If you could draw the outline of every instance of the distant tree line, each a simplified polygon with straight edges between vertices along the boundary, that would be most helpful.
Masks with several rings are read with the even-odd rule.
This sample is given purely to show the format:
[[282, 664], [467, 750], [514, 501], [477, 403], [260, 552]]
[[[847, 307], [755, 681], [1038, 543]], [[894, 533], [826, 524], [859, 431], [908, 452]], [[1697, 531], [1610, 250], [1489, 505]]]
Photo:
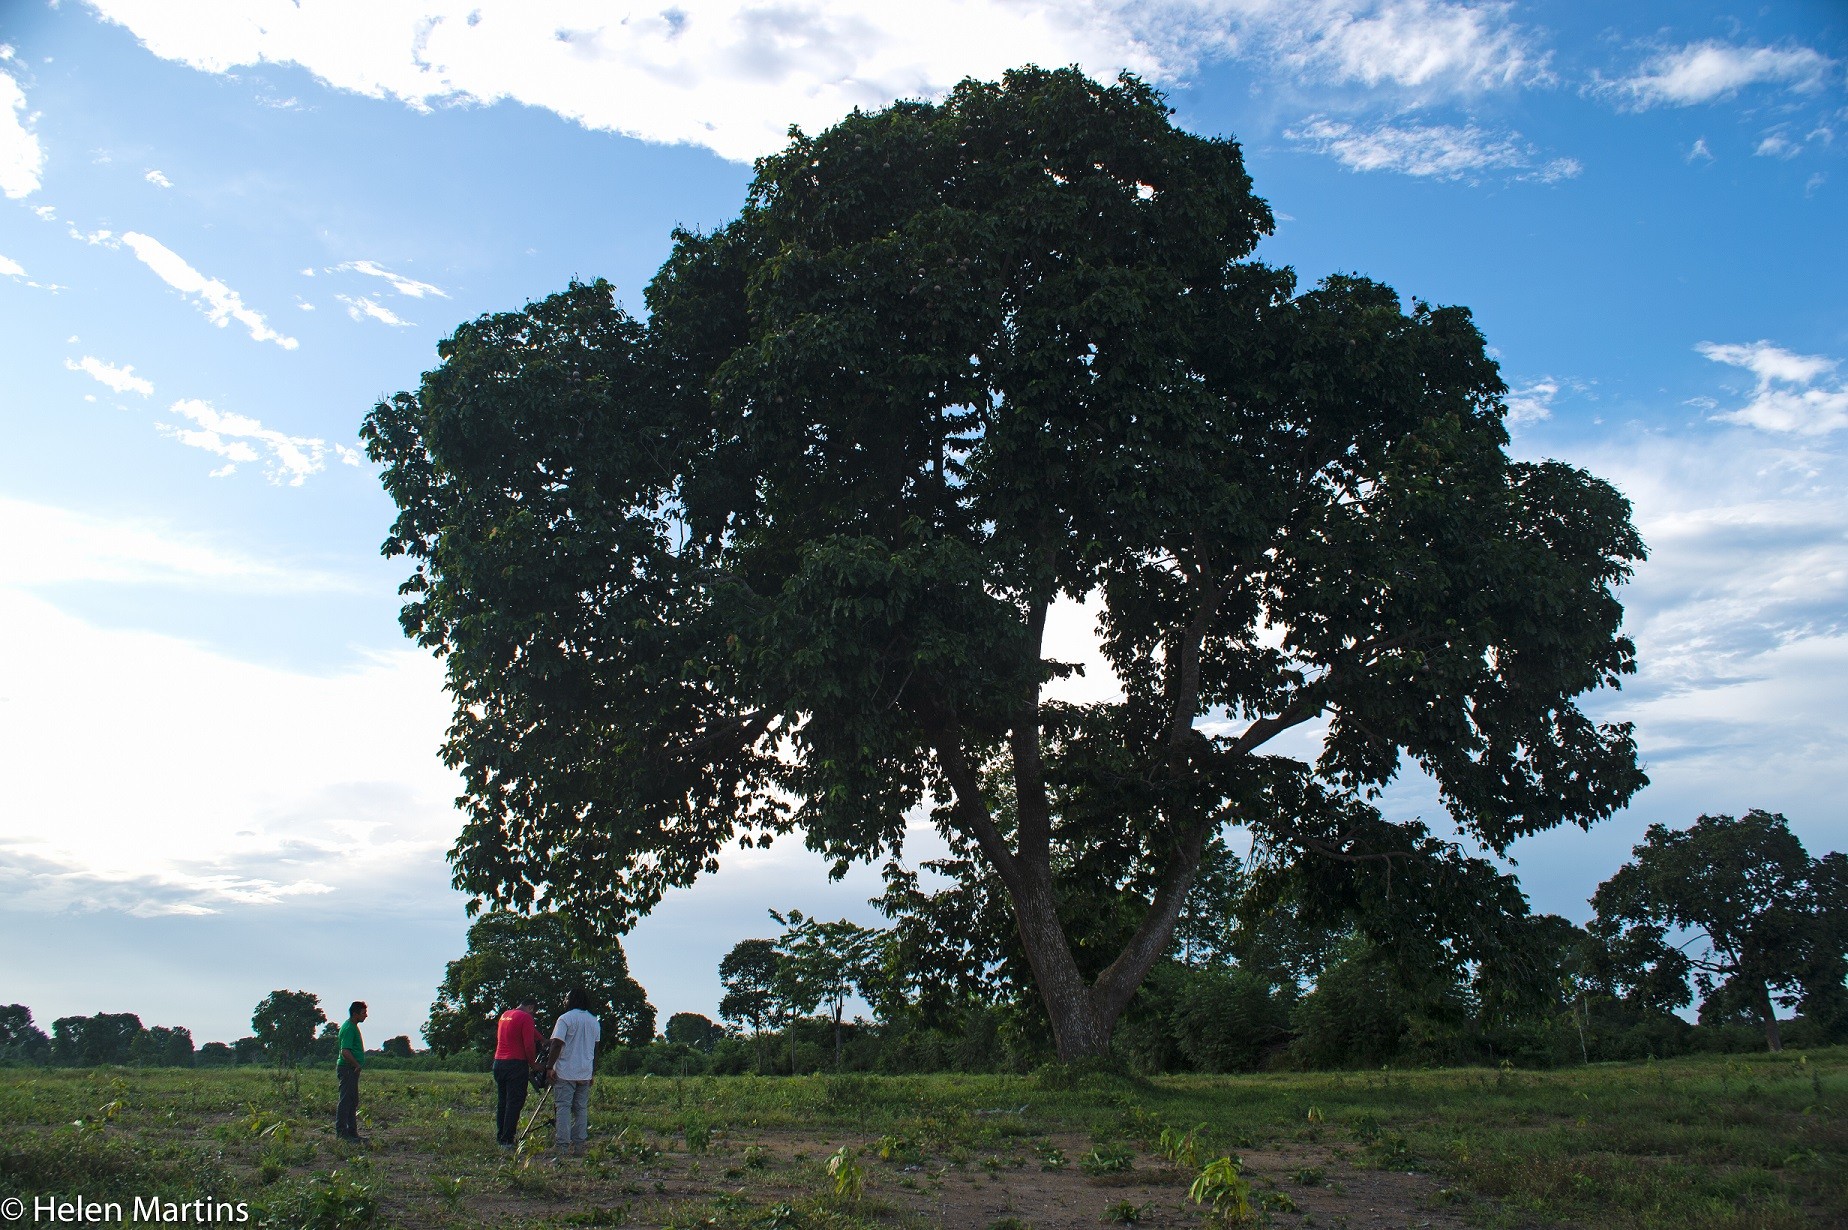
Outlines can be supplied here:
[[[214, 1041], [195, 1047], [190, 1030], [184, 1027], [144, 1026], [134, 1013], [103, 1013], [54, 1019], [50, 1036], [35, 1024], [31, 1009], [23, 1004], [0, 1005], [0, 1065], [87, 1067], [114, 1065], [169, 1068], [267, 1065], [286, 1068], [315, 1063], [333, 1064], [337, 1049], [338, 1025], [328, 1021], [317, 996], [303, 991], [276, 990], [264, 998], [252, 1013], [253, 1034], [230, 1043]], [[372, 1054], [389, 1060], [414, 1058], [415, 1053], [408, 1035], [388, 1039]]]
[[[1838, 852], [1812, 859], [1781, 816], [1754, 810], [1743, 817], [1703, 816], [1686, 831], [1652, 827], [1628, 864], [1598, 889], [1589, 925], [1530, 913], [1512, 878], [1484, 873], [1474, 860], [1430, 858], [1455, 881], [1433, 886], [1404, 868], [1379, 867], [1372, 892], [1334, 891], [1301, 862], [1244, 862], [1221, 843], [1211, 843], [1169, 948], [1128, 1010], [1112, 1044], [1117, 1061], [1144, 1073], [1510, 1062], [1534, 1066], [1848, 1041], [1848, 861]], [[582, 934], [561, 914], [487, 913], [470, 929], [469, 954], [449, 967], [425, 1032], [434, 1049], [488, 1055], [498, 1012], [528, 996], [548, 1011], [573, 981], [594, 989], [607, 1025], [600, 1071], [660, 1073], [1005, 1071], [1029, 1069], [1054, 1058], [1049, 1028], [1003, 897], [990, 877], [957, 853], [917, 870], [887, 866], [881, 929], [774, 911], [775, 934], [741, 940], [721, 960], [719, 1020], [681, 1011], [655, 1036], [655, 1011], [630, 975], [619, 943]], [[1135, 913], [1112, 889], [1124, 876], [1096, 847], [1067, 851], [1067, 883], [1098, 886], [1062, 902], [1063, 919], [1091, 960], [1114, 951]], [[1464, 938], [1420, 930], [1420, 899], [1435, 893], [1480, 895], [1495, 922]], [[855, 997], [870, 1006], [873, 1019], [845, 1019]], [[1679, 1014], [1699, 1002], [1695, 1022]]]
[[[1848, 857], [1810, 857], [1781, 815], [1754, 810], [1742, 817], [1703, 816], [1684, 831], [1653, 825], [1622, 868], [1597, 889], [1588, 926], [1530, 912], [1510, 877], [1476, 875], [1472, 859], [1448, 863], [1459, 882], [1434, 887], [1384, 865], [1373, 893], [1332, 893], [1299, 862], [1244, 861], [1218, 841], [1210, 844], [1170, 945], [1130, 1007], [1112, 1043], [1115, 1060], [1142, 1073], [1500, 1063], [1539, 1066], [1848, 1041]], [[469, 928], [467, 954], [449, 964], [423, 1031], [431, 1051], [418, 1053], [404, 1035], [373, 1052], [388, 1064], [485, 1067], [503, 1009], [530, 998], [549, 1014], [573, 986], [587, 989], [605, 1026], [600, 1071], [618, 1074], [1025, 1071], [1054, 1058], [1050, 1030], [998, 886], [955, 852], [916, 871], [889, 864], [878, 906], [891, 924], [880, 929], [773, 910], [776, 935], [740, 940], [721, 960], [719, 1022], [694, 1012], [674, 1012], [657, 1035], [655, 1013], [615, 938], [594, 936], [563, 914], [488, 912]], [[255, 1007], [251, 1037], [195, 1048], [186, 1028], [144, 1027], [133, 1013], [57, 1018], [48, 1037], [23, 1004], [0, 1007], [0, 1064], [174, 1066], [332, 1063], [338, 1033], [312, 993], [276, 990]], [[1109, 954], [1135, 910], [1107, 891], [1073, 892], [1061, 907], [1081, 954]], [[1463, 939], [1418, 930], [1421, 894], [1479, 892], [1499, 922]], [[1082, 865], [1108, 856], [1095, 849], [1071, 850], [1069, 884], [1109, 885], [1116, 873]], [[874, 1019], [845, 1019], [854, 997], [870, 1006]]]

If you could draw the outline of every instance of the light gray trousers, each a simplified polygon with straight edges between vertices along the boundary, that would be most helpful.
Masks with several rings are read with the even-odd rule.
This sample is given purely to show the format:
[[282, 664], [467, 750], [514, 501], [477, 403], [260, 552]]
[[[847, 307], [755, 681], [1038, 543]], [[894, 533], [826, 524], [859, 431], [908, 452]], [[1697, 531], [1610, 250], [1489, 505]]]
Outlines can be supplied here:
[[568, 1146], [582, 1146], [587, 1142], [588, 1103], [592, 1081], [579, 1081], [553, 1080], [553, 1093], [555, 1104], [555, 1144], [561, 1151]]

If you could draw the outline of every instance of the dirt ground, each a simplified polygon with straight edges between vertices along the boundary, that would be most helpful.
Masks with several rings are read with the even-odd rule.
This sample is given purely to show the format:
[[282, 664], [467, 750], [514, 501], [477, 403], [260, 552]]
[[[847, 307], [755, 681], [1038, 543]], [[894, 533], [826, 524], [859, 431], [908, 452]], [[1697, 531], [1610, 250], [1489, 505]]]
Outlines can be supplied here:
[[[555, 1224], [667, 1227], [750, 1225], [779, 1226], [778, 1207], [797, 1208], [827, 1188], [825, 1160], [842, 1147], [855, 1150], [865, 1175], [864, 1197], [850, 1209], [855, 1223], [962, 1230], [1091, 1230], [1113, 1224], [1160, 1229], [1201, 1226], [1205, 1211], [1187, 1198], [1191, 1176], [1140, 1150], [1121, 1173], [1086, 1174], [1076, 1161], [1092, 1148], [1091, 1137], [1073, 1135], [1011, 1140], [979, 1155], [877, 1157], [879, 1143], [841, 1135], [742, 1135], [716, 1139], [698, 1156], [669, 1140], [594, 1140], [586, 1157], [554, 1161], [547, 1152], [529, 1153], [507, 1164], [503, 1182], [471, 1191], [449, 1207], [402, 1205], [385, 1210], [404, 1226], [453, 1223], [457, 1213], [499, 1225], [535, 1219]], [[1346, 1230], [1460, 1230], [1468, 1224], [1447, 1204], [1440, 1183], [1428, 1175], [1362, 1168], [1343, 1147], [1306, 1143], [1239, 1153], [1260, 1221], [1271, 1226], [1337, 1227]], [[395, 1151], [389, 1130], [377, 1134], [366, 1152], [377, 1175], [426, 1164], [420, 1150]]]

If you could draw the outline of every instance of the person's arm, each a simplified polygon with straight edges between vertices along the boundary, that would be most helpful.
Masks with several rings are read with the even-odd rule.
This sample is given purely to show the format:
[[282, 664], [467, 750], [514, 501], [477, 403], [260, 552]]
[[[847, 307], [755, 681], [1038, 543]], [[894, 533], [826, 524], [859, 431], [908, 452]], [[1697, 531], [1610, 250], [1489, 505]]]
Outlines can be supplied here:
[[[360, 1059], [354, 1053], [353, 1049], [345, 1044], [345, 1031], [343, 1030], [341, 1036], [341, 1045], [337, 1064], [350, 1064], [353, 1068], [358, 1069], [362, 1066]], [[355, 1029], [354, 1034], [356, 1043], [359, 1040]]]

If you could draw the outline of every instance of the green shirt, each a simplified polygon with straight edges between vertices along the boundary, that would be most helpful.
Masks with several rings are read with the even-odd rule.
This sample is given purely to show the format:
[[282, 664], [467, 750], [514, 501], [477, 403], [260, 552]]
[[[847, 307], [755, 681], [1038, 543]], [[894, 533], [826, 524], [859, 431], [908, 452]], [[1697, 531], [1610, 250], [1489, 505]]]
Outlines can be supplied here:
[[363, 1044], [357, 1023], [349, 1018], [340, 1026], [337, 1045], [336, 1067], [343, 1061], [343, 1052], [350, 1052], [358, 1065], [363, 1067]]

